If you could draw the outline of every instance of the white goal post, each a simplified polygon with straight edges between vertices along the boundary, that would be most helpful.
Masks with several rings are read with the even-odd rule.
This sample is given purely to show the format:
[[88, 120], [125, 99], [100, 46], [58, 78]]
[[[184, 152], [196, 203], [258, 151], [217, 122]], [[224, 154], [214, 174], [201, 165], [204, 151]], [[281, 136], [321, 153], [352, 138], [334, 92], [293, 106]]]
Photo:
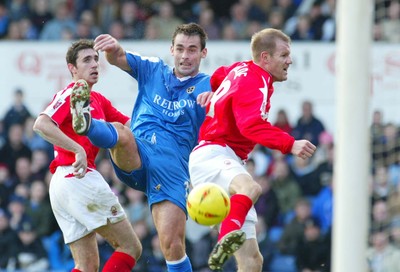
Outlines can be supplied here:
[[337, 97], [335, 143], [334, 196], [333, 248], [332, 271], [337, 272], [367, 271], [366, 253], [369, 224], [369, 177], [370, 163], [369, 140], [369, 113], [371, 86], [371, 54], [373, 10], [374, 4], [372, 0], [352, 0], [350, 1], [338, 1], [337, 18], [337, 75], [336, 96]]

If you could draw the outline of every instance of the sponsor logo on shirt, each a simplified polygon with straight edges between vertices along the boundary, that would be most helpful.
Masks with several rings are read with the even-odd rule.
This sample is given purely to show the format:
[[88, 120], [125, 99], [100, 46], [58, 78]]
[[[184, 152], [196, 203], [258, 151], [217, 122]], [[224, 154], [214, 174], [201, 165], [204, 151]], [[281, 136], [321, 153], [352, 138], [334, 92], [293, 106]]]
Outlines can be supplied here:
[[189, 108], [193, 109], [197, 104], [195, 100], [189, 99], [181, 99], [176, 101], [172, 101], [162, 97], [159, 95], [155, 95], [153, 102], [159, 106], [163, 108], [163, 113], [169, 117], [175, 117], [185, 114], [184, 110], [185, 108]]

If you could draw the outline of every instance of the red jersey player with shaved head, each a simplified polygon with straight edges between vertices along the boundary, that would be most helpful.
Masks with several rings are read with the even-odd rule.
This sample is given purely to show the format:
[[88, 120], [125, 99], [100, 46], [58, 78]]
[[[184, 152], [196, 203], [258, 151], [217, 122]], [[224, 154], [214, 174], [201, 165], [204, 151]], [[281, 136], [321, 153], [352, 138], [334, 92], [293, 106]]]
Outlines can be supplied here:
[[295, 140], [292, 136], [278, 128], [271, 125], [267, 118], [270, 108], [270, 98], [274, 91], [273, 83], [287, 80], [288, 69], [292, 62], [290, 54], [290, 38], [279, 30], [268, 28], [255, 33], [252, 37], [251, 42], [252, 60], [234, 63], [230, 66], [218, 68], [211, 78], [211, 84], [215, 93], [208, 107], [206, 118], [200, 130], [199, 145], [195, 147], [190, 157], [189, 164], [190, 177], [193, 187], [205, 182], [213, 182], [222, 186], [231, 195], [231, 210], [228, 216], [220, 225], [218, 241], [210, 255], [208, 263], [212, 270], [220, 270], [228, 258], [233, 255], [236, 259], [239, 271], [249, 272], [262, 270], [263, 259], [257, 244], [255, 226], [257, 216], [253, 205], [261, 194], [261, 188], [246, 170], [244, 164], [249, 154], [257, 144], [305, 159], [312, 156], [316, 148], [309, 140]]

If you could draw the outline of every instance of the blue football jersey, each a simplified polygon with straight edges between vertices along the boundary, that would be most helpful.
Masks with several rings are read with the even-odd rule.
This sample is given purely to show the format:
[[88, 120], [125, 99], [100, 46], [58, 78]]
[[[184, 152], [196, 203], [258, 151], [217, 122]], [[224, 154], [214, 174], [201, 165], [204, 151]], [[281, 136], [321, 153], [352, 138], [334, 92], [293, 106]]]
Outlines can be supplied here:
[[200, 73], [193, 77], [189, 77], [182, 79], [177, 78], [173, 72], [173, 68], [165, 63], [160, 59], [156, 57], [145, 57], [138, 54], [127, 51], [126, 56], [128, 63], [133, 71], [129, 74], [136, 79], [138, 83], [138, 96], [132, 114], [131, 128], [136, 138], [140, 138], [155, 142], [159, 144], [175, 146], [186, 161], [191, 151], [197, 143], [199, 129], [205, 118], [205, 109], [196, 103], [196, 99], [199, 94], [204, 92], [211, 91], [210, 81], [210, 77], [204, 73]]

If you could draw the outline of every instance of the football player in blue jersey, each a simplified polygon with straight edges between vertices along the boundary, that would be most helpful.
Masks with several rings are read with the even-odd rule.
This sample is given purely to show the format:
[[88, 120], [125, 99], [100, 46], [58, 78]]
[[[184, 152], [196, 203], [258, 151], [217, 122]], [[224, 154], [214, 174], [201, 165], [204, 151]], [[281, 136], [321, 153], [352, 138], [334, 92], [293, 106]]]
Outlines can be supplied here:
[[133, 188], [146, 193], [161, 246], [169, 271], [185, 272], [193, 270], [185, 249], [185, 227], [187, 216], [186, 203], [189, 187], [188, 160], [191, 151], [197, 143], [199, 128], [205, 118], [205, 106], [212, 96], [209, 76], [198, 71], [201, 61], [207, 54], [206, 42], [207, 34], [197, 23], [178, 25], [173, 35], [170, 51], [174, 59], [174, 67], [169, 66], [157, 57], [146, 57], [123, 49], [117, 40], [108, 34], [99, 35], [95, 40], [95, 50], [104, 51], [109, 63], [118, 67], [136, 79], [138, 83], [138, 95], [131, 118], [131, 129], [119, 123], [109, 123], [91, 118], [88, 100], [81, 102], [87, 106], [73, 111], [80, 113], [73, 122], [74, 129], [87, 137], [97, 146], [109, 149], [116, 174], [122, 182]]

